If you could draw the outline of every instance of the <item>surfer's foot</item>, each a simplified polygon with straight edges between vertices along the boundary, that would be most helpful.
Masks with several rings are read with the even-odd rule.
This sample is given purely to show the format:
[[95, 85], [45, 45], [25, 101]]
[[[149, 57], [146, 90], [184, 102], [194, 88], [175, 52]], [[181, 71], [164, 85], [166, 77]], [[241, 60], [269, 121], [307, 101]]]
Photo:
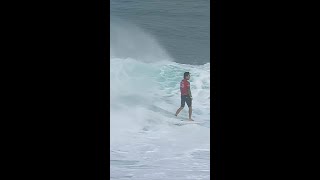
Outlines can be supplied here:
[[191, 118], [189, 118], [190, 121], [195, 121]]

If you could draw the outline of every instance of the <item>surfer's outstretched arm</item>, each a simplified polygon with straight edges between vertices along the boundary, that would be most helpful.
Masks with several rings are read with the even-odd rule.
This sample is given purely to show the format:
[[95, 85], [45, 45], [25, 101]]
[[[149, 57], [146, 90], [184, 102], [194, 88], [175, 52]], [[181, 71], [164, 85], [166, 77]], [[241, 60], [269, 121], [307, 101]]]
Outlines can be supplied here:
[[188, 94], [191, 99], [192, 99], [191, 89], [190, 85], [188, 89]]

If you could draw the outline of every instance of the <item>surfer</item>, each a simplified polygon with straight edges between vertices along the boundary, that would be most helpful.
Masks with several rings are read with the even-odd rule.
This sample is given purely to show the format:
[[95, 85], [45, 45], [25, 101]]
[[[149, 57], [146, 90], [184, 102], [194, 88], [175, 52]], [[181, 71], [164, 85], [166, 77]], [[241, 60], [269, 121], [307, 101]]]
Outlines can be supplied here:
[[192, 97], [190, 87], [190, 82], [188, 81], [190, 78], [190, 74], [189, 72], [185, 72], [184, 74], [184, 78], [180, 83], [181, 101], [181, 105], [180, 107], [176, 112], [175, 116], [177, 116], [184, 107], [185, 105], [185, 103], [187, 103], [189, 110], [189, 120], [193, 121], [192, 117], [191, 119], [192, 111]]

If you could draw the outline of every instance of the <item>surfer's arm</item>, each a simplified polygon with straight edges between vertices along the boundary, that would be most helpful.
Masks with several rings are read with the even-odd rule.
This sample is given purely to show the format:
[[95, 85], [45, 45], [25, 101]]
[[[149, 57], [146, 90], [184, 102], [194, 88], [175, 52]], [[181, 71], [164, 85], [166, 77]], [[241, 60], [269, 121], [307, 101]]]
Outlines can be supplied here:
[[192, 99], [191, 89], [189, 85], [188, 91], [190, 99], [191, 97]]

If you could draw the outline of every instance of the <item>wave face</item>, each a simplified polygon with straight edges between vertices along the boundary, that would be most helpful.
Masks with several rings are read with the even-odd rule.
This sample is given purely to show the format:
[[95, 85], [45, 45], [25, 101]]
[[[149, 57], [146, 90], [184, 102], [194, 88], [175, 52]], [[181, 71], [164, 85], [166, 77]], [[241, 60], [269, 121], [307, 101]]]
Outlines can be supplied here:
[[[175, 63], [166, 52], [158, 43], [155, 38], [138, 28], [130, 25], [111, 23], [110, 66], [111, 70], [110, 77], [111, 86], [110, 93], [111, 130], [110, 135], [110, 155], [111, 179], [209, 179], [210, 161], [210, 73], [210, 64], [200, 65], [192, 65]], [[204, 123], [179, 126], [174, 124], [189, 115], [187, 105], [178, 118], [173, 115], [180, 105], [180, 95], [179, 84], [185, 71], [189, 71], [191, 75], [190, 83], [193, 96], [193, 118]]]
[[111, 18], [110, 31], [110, 57], [126, 58], [130, 57], [144, 62], [153, 62], [157, 61], [170, 60], [168, 53], [164, 50], [156, 39], [152, 35], [147, 33], [142, 29], [135, 25], [125, 21], [115, 18]]
[[173, 57], [175, 62], [186, 64], [202, 65], [206, 63], [210, 62], [210, 0], [199, 0], [195, 1], [189, 0], [184, 1], [166, 0], [162, 1], [156, 0], [136, 1], [138, 0], [110, 0], [110, 12], [111, 18], [118, 17], [136, 24], [156, 36], [159, 41], [165, 48], [169, 52], [171, 57]]

